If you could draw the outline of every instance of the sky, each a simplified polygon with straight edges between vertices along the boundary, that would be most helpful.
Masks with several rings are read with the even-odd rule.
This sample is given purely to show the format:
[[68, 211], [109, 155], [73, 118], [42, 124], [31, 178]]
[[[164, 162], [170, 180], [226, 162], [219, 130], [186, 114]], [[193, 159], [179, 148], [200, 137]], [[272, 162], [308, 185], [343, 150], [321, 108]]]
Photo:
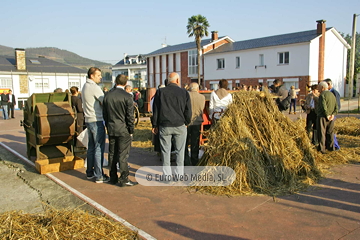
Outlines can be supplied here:
[[[114, 64], [122, 59], [125, 53], [132, 55], [139, 54], [146, 54], [161, 48], [161, 44], [165, 43], [171, 45], [194, 41], [194, 37], [189, 39], [186, 28], [188, 18], [194, 15], [200, 14], [206, 17], [210, 25], [208, 29], [211, 38], [211, 31], [218, 31], [219, 36], [230, 36], [234, 41], [238, 41], [316, 29], [316, 20], [325, 19], [327, 27], [335, 27], [339, 33], [352, 34], [353, 14], [360, 14], [360, 0], [334, 1], [316, 1], [310, 0], [294, 1], [260, 0], [252, 1], [230, 0], [225, 1], [205, 0], [183, 0], [177, 1], [145, 0], [104, 0], [100, 1], [66, 0], [57, 1], [49, 0], [1, 0], [0, 5], [1, 9], [0, 20], [1, 25], [0, 38], [0, 45], [16, 48], [45, 47], [54, 47], [70, 51], [84, 57]], [[357, 26], [356, 31], [360, 33], [360, 15], [357, 19]]]

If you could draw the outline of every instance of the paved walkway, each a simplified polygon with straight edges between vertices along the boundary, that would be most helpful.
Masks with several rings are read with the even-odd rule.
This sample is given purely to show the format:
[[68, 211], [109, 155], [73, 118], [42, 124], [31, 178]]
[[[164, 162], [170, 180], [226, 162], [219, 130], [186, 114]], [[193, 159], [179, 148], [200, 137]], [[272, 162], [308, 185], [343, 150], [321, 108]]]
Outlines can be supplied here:
[[[360, 231], [360, 165], [350, 164], [333, 168], [331, 173], [312, 190], [297, 194], [276, 198], [260, 196], [222, 197], [188, 192], [186, 188], [180, 187], [147, 187], [139, 185], [134, 187], [122, 188], [108, 184], [97, 184], [86, 179], [84, 169], [48, 174], [48, 177], [68, 187], [82, 198], [97, 208], [118, 219], [122, 218], [150, 235], [142, 235], [148, 237], [152, 236], [158, 239], [359, 239]], [[16, 119], [6, 120], [0, 120], [0, 142], [14, 150], [21, 155], [26, 156], [26, 141], [23, 129], [19, 124], [19, 120], [22, 119], [22, 111], [16, 111]], [[129, 161], [131, 165], [131, 177], [140, 166], [159, 165], [160, 163], [156, 154], [132, 148]], [[19, 193], [14, 191], [14, 195]]]

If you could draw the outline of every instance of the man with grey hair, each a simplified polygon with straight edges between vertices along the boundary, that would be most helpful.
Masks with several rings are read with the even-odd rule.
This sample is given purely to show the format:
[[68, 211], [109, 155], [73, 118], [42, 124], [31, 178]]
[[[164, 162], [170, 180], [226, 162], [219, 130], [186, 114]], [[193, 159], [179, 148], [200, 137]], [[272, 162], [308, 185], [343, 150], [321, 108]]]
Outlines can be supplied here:
[[130, 93], [131, 95], [132, 93], [132, 89], [131, 85], [126, 85], [124, 88], [126, 92]]
[[205, 96], [199, 93], [199, 84], [194, 82], [189, 85], [189, 94], [190, 96], [192, 113], [191, 122], [188, 126], [187, 131], [187, 144], [190, 140], [191, 152], [191, 158], [189, 158], [188, 147], [185, 147], [185, 166], [189, 165], [190, 166], [194, 166], [198, 164], [199, 147], [200, 135], [201, 125], [203, 121], [203, 112], [205, 105]]
[[334, 118], [338, 111], [338, 107], [337, 105], [335, 96], [328, 90], [328, 85], [324, 80], [318, 84], [318, 89], [320, 93], [317, 110], [317, 120], [318, 140], [319, 144], [318, 149], [321, 153], [326, 154], [326, 149], [330, 151], [335, 151], [333, 134], [334, 130]]
[[[340, 111], [341, 106], [340, 99], [340, 95], [338, 91], [333, 88], [333, 84], [331, 79], [329, 78], [328, 78], [324, 80], [328, 85], [329, 89], [329, 91], [333, 93], [336, 98], [336, 100], [338, 107], [338, 111]], [[334, 145], [336, 150], [339, 150], [340, 148], [340, 147], [337, 140], [336, 135], [335, 133], [334, 136]]]
[[161, 157], [163, 162], [163, 168], [164, 178], [167, 182], [172, 180], [172, 173], [170, 165], [172, 138], [174, 139], [173, 143], [174, 143], [177, 167], [175, 171], [175, 175], [183, 175], [184, 157], [187, 131], [186, 126], [191, 122], [191, 105], [189, 93], [184, 89], [180, 87], [180, 76], [174, 72], [169, 74], [169, 79], [168, 77], [169, 84], [164, 88], [159, 88], [156, 92], [153, 105], [152, 130], [153, 134], [159, 133], [161, 153]]

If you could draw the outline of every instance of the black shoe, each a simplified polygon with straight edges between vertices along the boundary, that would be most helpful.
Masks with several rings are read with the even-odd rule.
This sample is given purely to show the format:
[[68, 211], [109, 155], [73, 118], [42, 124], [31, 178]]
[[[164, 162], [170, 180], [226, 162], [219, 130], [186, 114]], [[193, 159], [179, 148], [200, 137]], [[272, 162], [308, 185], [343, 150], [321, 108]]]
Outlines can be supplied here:
[[111, 177], [109, 183], [115, 185], [118, 183], [118, 179], [113, 179]]
[[95, 176], [93, 175], [87, 175], [87, 179], [90, 179], [88, 180], [95, 178]]
[[129, 180], [128, 180], [124, 182], [120, 182], [120, 187], [133, 186], [138, 184], [138, 182], [133, 182]]

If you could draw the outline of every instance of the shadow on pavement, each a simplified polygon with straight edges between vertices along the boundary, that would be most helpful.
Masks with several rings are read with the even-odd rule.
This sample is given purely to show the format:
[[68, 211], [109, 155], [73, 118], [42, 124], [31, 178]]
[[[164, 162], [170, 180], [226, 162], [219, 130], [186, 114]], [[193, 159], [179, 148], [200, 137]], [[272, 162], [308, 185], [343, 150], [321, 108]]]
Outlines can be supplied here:
[[209, 239], [219, 240], [223, 239], [230, 240], [246, 240], [246, 238], [235, 237], [227, 235], [217, 234], [202, 232], [189, 228], [180, 224], [178, 224], [166, 221], [156, 221], [157, 224], [164, 229], [165, 229], [179, 235], [192, 239], [204, 239], [211, 240]]

